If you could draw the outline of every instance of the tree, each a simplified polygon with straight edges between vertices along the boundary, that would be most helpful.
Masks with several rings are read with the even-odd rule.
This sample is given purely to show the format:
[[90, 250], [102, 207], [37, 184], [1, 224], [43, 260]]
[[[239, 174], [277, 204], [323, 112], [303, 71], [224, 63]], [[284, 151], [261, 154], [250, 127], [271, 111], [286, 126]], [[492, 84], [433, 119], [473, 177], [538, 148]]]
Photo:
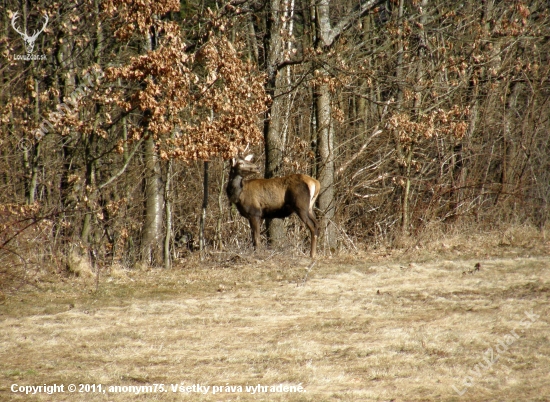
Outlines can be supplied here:
[[153, 264], [160, 262], [163, 215], [163, 190], [159, 158], [166, 160], [173, 158], [184, 161], [209, 159], [218, 156], [228, 158], [235, 155], [248, 144], [258, 142], [261, 137], [256, 122], [258, 114], [264, 110], [266, 98], [261, 84], [263, 77], [255, 71], [251, 63], [242, 61], [238, 50], [224, 35], [226, 21], [210, 12], [209, 30], [199, 41], [198, 50], [194, 53], [187, 52], [178, 25], [169, 21], [163, 21], [159, 17], [180, 7], [178, 2], [113, 2], [108, 11], [127, 22], [118, 29], [117, 34], [120, 39], [127, 39], [136, 31], [146, 35], [146, 46], [144, 54], [131, 57], [126, 65], [107, 69], [106, 78], [114, 83], [120, 80], [131, 85], [132, 89], [128, 92], [121, 88], [109, 98], [105, 94], [105, 100], [121, 109], [121, 114], [127, 114], [131, 111], [140, 111], [140, 119], [130, 129], [130, 138], [144, 142], [146, 177], [145, 195], [146, 203], [142, 243], [142, 259]]
[[[271, 0], [267, 2], [266, 19], [266, 30], [264, 40], [265, 60], [264, 68], [267, 74], [266, 90], [271, 99], [264, 123], [265, 165], [265, 179], [282, 175], [282, 168], [285, 143], [283, 136], [283, 129], [285, 116], [284, 111], [284, 99], [282, 95], [284, 91], [283, 76], [280, 72], [280, 66], [284, 59], [284, 52], [285, 45], [283, 25], [287, 22], [286, 9], [291, 6], [287, 0]], [[279, 219], [266, 220], [269, 244], [278, 245], [285, 234], [283, 221]]]
[[315, 66], [316, 79], [314, 82], [315, 106], [317, 125], [317, 132], [318, 178], [322, 189], [318, 199], [318, 207], [324, 214], [323, 224], [325, 235], [324, 241], [330, 249], [334, 249], [336, 245], [335, 214], [335, 192], [334, 185], [335, 161], [334, 146], [335, 138], [332, 113], [333, 111], [331, 91], [331, 82], [330, 73], [326, 59], [331, 56], [331, 49], [336, 39], [358, 19], [376, 5], [378, 1], [372, 0], [360, 3], [359, 8], [347, 14], [333, 27], [330, 18], [330, 0], [321, 0], [314, 3], [315, 17], [315, 29], [316, 35], [315, 50], [318, 55], [323, 55], [321, 64]]
[[[196, 248], [192, 237], [198, 233], [204, 161], [208, 161], [208, 198], [216, 197], [217, 210], [205, 210], [203, 242], [207, 250], [214, 236], [218, 248], [227, 250], [249, 242], [248, 228], [231, 218], [224, 196], [223, 158], [230, 158], [249, 145], [266, 161], [266, 176], [303, 173], [318, 177], [324, 184], [318, 207], [324, 219], [325, 251], [332, 249], [337, 238], [345, 249], [368, 245], [399, 245], [398, 238], [420, 239], [424, 229], [434, 224], [443, 231], [522, 223], [544, 227], [548, 221], [550, 167], [548, 139], [550, 100], [550, 12], [545, 1], [467, 2], [416, 0], [342, 2], [295, 0], [232, 0], [227, 3], [204, 1], [83, 0], [77, 5], [50, 0], [26, 1], [5, 0], [0, 26], [0, 88], [0, 236], [4, 241], [20, 233], [6, 245], [11, 263], [23, 238], [28, 240], [24, 266], [60, 265], [74, 249], [80, 254], [95, 253], [99, 267], [108, 264], [133, 265], [140, 257], [157, 265], [169, 255], [182, 256]], [[46, 14], [49, 22], [34, 44], [34, 60], [27, 60], [27, 49], [18, 31], [41, 30]], [[288, 219], [286, 234], [304, 239], [300, 223]], [[275, 225], [268, 226], [268, 237], [276, 239]], [[33, 219], [46, 223], [42, 226], [21, 224]]]

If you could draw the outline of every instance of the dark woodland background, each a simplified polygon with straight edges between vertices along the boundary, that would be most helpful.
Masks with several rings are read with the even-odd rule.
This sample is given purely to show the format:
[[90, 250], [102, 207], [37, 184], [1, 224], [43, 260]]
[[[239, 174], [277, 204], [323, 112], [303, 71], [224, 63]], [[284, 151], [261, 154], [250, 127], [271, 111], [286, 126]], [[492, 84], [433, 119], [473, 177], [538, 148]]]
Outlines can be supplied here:
[[[139, 262], [165, 268], [199, 251], [204, 259], [223, 252], [235, 252], [251, 245], [248, 224], [229, 203], [225, 194], [229, 158], [250, 147], [267, 178], [297, 172], [315, 176], [323, 186], [315, 211], [322, 224], [319, 255], [371, 247], [394, 247], [446, 233], [496, 229], [519, 224], [544, 229], [547, 224], [550, 189], [550, 59], [550, 10], [548, 1], [356, 0], [235, 0], [230, 2], [189, 0], [83, 0], [74, 2], [1, 0], [0, 13], [0, 271], [5, 285], [17, 283], [31, 271], [49, 266], [61, 271], [72, 254], [85, 258], [103, 268], [116, 263], [129, 268]], [[309, 234], [298, 219], [271, 222], [264, 234], [274, 246], [306, 254]], [[31, 53], [21, 34], [39, 32]]]

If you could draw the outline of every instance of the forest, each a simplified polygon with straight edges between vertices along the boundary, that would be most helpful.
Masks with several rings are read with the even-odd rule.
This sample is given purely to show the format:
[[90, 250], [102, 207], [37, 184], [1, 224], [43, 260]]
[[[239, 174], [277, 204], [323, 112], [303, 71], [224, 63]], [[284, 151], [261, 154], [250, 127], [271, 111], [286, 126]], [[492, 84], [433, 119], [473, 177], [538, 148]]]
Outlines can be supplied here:
[[[295, 173], [311, 175], [322, 184], [314, 210], [320, 223], [319, 256], [383, 247], [404, 247], [448, 233], [477, 233], [520, 224], [543, 230], [548, 225], [550, 190], [550, 9], [547, 1], [497, 0], [470, 1], [428, 0], [83, 0], [67, 2], [51, 0], [2, 0], [0, 10], [0, 274], [5, 287], [18, 286], [31, 271], [48, 267], [61, 271], [75, 259], [84, 259], [99, 267], [144, 265], [169, 268], [198, 252], [204, 260], [223, 253], [252, 252], [249, 225], [230, 204], [225, 193], [231, 157], [251, 152], [265, 179]], [[297, 218], [269, 221], [261, 234], [271, 249], [307, 255], [309, 231]]]

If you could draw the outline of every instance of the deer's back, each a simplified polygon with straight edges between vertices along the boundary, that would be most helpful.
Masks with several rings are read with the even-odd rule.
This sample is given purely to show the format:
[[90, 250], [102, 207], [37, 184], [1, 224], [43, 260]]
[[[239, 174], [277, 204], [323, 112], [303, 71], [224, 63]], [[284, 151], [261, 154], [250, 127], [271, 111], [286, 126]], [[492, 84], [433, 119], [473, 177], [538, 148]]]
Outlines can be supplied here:
[[300, 208], [311, 208], [319, 192], [320, 186], [319, 182], [309, 176], [300, 174], [294, 174], [286, 176], [268, 179], [253, 179], [245, 181], [241, 195], [241, 200], [244, 204], [248, 204], [248, 209], [252, 208], [264, 218], [283, 218], [291, 214]]

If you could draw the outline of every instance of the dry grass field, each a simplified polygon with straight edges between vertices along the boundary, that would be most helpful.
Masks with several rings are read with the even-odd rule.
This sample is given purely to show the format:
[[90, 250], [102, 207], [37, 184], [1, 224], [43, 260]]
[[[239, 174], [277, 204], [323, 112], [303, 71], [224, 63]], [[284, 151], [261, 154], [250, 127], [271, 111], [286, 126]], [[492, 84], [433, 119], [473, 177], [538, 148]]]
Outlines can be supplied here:
[[[117, 270], [101, 277], [97, 292], [94, 278], [42, 278], [37, 288], [28, 287], [4, 297], [0, 305], [0, 400], [51, 401], [124, 401], [128, 400], [205, 401], [550, 401], [550, 270], [549, 243], [544, 240], [511, 242], [482, 243], [472, 237], [468, 246], [452, 241], [427, 248], [318, 259], [304, 281], [309, 259], [271, 255], [268, 251], [221, 257], [217, 263], [189, 262], [172, 270]], [[26, 395], [11, 388], [42, 385], [63, 384], [64, 393]], [[83, 392], [78, 384], [102, 384], [102, 392]], [[77, 384], [76, 393], [67, 392], [68, 384]], [[108, 386], [123, 386], [117, 394]], [[193, 387], [201, 384], [203, 394]]]

